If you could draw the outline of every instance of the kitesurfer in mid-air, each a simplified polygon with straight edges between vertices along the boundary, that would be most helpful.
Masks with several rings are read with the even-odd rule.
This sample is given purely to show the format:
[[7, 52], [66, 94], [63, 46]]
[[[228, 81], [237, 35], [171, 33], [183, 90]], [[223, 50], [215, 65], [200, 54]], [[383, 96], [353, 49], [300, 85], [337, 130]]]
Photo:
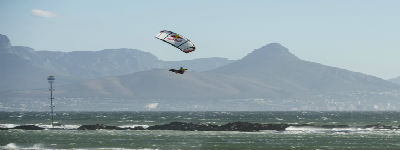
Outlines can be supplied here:
[[183, 68], [184, 67], [179, 67], [181, 68], [177, 70], [175, 69], [171, 69], [168, 71], [175, 72], [176, 74], [180, 73], [178, 74], [184, 74], [187, 69]]
[[[156, 38], [177, 48], [183, 52], [186, 53], [190, 53], [194, 51], [196, 49], [194, 44], [188, 39], [174, 32], [165, 30], [162, 30], [157, 34], [155, 38]], [[169, 71], [174, 72], [177, 74], [184, 74], [187, 69], [180, 67], [181, 68], [177, 70], [175, 69], [169, 69]]]

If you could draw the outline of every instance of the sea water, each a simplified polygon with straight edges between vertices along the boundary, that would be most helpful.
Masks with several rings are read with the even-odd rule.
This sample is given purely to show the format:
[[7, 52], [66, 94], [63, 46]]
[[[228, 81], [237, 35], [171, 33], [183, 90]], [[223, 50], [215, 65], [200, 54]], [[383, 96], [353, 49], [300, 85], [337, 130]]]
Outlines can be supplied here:
[[[363, 149], [390, 149], [396, 150], [400, 149], [400, 130], [390, 129], [361, 128], [367, 125], [373, 125], [400, 126], [400, 112], [218, 112], [214, 112], [56, 112], [55, 121], [62, 125], [55, 127], [65, 130], [0, 130], [0, 149], [161, 149], [185, 149], [223, 150], [230, 149], [234, 150], [249, 149], [276, 149], [280, 150], [299, 149], [327, 150], [332, 149], [352, 149], [356, 150]], [[268, 131], [250, 132], [228, 131], [204, 131], [134, 130], [74, 130], [81, 125], [96, 124], [114, 125], [121, 127], [149, 126], [159, 124], [165, 124], [173, 121], [214, 124], [224, 124], [229, 122], [242, 121], [257, 123], [277, 123], [300, 124], [308, 124], [316, 126], [292, 126], [283, 131]], [[51, 128], [50, 114], [46, 112], [0, 112], [0, 128], [10, 128], [24, 124], [31, 124], [46, 128]], [[348, 125], [348, 128], [318, 128], [317, 125]]]

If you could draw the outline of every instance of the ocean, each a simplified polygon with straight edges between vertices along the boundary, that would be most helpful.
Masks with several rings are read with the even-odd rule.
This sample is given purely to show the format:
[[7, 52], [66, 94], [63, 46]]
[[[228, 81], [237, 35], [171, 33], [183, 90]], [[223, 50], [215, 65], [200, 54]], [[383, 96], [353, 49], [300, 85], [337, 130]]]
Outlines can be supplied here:
[[[361, 128], [370, 125], [381, 125], [399, 127], [400, 112], [310, 112], [304, 111], [258, 112], [222, 112], [218, 111], [198, 112], [156, 112], [148, 111], [146, 112], [56, 112], [55, 120], [62, 125], [57, 127], [65, 130], [0, 130], [0, 149], [112, 149], [169, 150], [241, 150], [245, 149], [264, 150], [343, 150], [378, 150], [400, 150], [400, 129]], [[74, 130], [81, 125], [98, 124], [113, 125], [123, 127], [147, 126], [169, 123], [173, 121], [214, 124], [218, 125], [237, 121], [257, 123], [276, 123], [320, 125], [349, 125], [345, 128], [327, 128], [290, 126], [284, 131], [275, 131], [269, 130], [254, 132], [224, 131], [181, 131], [159, 130]], [[31, 124], [50, 129], [50, 114], [46, 112], [0, 112], [0, 128], [10, 128], [25, 124]]]

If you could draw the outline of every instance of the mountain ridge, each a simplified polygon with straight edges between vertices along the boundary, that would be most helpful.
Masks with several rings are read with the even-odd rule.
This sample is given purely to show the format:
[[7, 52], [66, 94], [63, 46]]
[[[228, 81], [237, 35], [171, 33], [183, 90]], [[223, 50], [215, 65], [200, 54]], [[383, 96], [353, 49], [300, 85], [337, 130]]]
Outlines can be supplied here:
[[[63, 79], [58, 78], [55, 86], [56, 90], [54, 94], [61, 98], [59, 105], [64, 108], [87, 110], [89, 106], [99, 110], [109, 110], [109, 108], [117, 108], [141, 110], [150, 103], [157, 103], [161, 110], [319, 110], [395, 110], [400, 108], [400, 86], [390, 82], [373, 76], [302, 60], [291, 53], [289, 49], [277, 43], [272, 43], [255, 50], [239, 60], [218, 65], [219, 59], [212, 58], [198, 61], [203, 63], [213, 59], [213, 63], [206, 64], [212, 69], [198, 72], [191, 69], [182, 75], [170, 72], [166, 69], [160, 69], [162, 65], [173, 66], [183, 62], [187, 64], [192, 61], [185, 61], [160, 64], [156, 63], [154, 68], [118, 75], [110, 75], [69, 84], [59, 84]], [[32, 107], [42, 103], [43, 98], [48, 97], [48, 91], [44, 88], [35, 90], [23, 90], [2, 94], [1, 107], [12, 110], [12, 106], [24, 106], [24, 109], [37, 109]], [[57, 62], [70, 61], [75, 62], [68, 65], [76, 71], [86, 73], [92, 71], [87, 66], [96, 64], [80, 65], [79, 60], [88, 57], [87, 52], [77, 52], [73, 55], [83, 53], [84, 55], [62, 58], [67, 54], [52, 52], [44, 54], [54, 57]], [[30, 50], [25, 47], [11, 47], [17, 49], [12, 55], [23, 61], [31, 63], [34, 57], [48, 57]], [[110, 69], [115, 68], [113, 62], [105, 65], [103, 60], [113, 61], [117, 55], [109, 54], [97, 65]], [[38, 64], [45, 64], [51, 60], [44, 59]], [[90, 58], [88, 62], [96, 62], [96, 58]], [[47, 108], [44, 103], [40, 108]], [[81, 67], [80, 71], [73, 67]], [[54, 62], [46, 65], [56, 65]], [[55, 77], [62, 77], [63, 73]], [[115, 62], [123, 60], [118, 58]], [[36, 75], [41, 77], [45, 75]]]
[[80, 89], [77, 92], [82, 94], [72, 94], [86, 96], [101, 95], [106, 97], [151, 98], [184, 99], [213, 98], [247, 98], [251, 97], [274, 98], [291, 97], [293, 98], [324, 93], [359, 92], [362, 91], [382, 91], [396, 89], [400, 88], [399, 86], [379, 78], [338, 68], [327, 66], [312, 62], [304, 61], [291, 54], [288, 49], [275, 42], [255, 50], [236, 62], [231, 63], [209, 71], [201, 72], [197, 72], [189, 71], [183, 75], [175, 74], [162, 69], [144, 71], [123, 75], [103, 78], [92, 80], [76, 85], [69, 89]]
[[[210, 58], [179, 61], [164, 61], [160, 60], [151, 53], [135, 49], [122, 48], [118, 49], [106, 49], [98, 51], [75, 51], [71, 52], [49, 51], [36, 51], [32, 48], [24, 46], [12, 46], [7, 36], [0, 34], [0, 58], [3, 64], [0, 68], [3, 72], [0, 81], [0, 91], [28, 89], [40, 88], [46, 86], [45, 78], [49, 75], [53, 75], [62, 80], [57, 80], [57, 84], [67, 84], [78, 83], [87, 80], [109, 76], [117, 76], [142, 71], [158, 68], [176, 68], [182, 66], [195, 70], [202, 71], [224, 65], [233, 61], [225, 58]], [[17, 80], [11, 72], [17, 73], [20, 79], [28, 79], [23, 82], [11, 82]], [[35, 68], [26, 70], [22, 69], [17, 72], [11, 70], [14, 68]], [[18, 67], [9, 64], [21, 64]]]
[[[274, 85], [283, 84], [286, 82], [290, 83], [287, 86], [295, 87], [302, 84], [303, 88], [296, 89], [301, 90], [305, 88], [312, 90], [318, 90], [325, 89], [326, 91], [333, 90], [332, 88], [340, 88], [337, 86], [342, 86], [343, 90], [350, 90], [351, 88], [366, 89], [370, 88], [373, 89], [378, 89], [382, 86], [387, 90], [393, 88], [398, 88], [396, 85], [389, 83], [382, 79], [368, 75], [334, 67], [324, 65], [317, 63], [302, 60], [297, 57], [288, 51], [288, 49], [277, 43], [272, 43], [255, 50], [236, 62], [231, 63], [211, 71], [216, 73], [229, 74], [237, 76], [261, 79], [264, 82]], [[375, 86], [373, 85], [380, 83], [381, 85]], [[369, 85], [363, 84], [361, 83], [369, 83]], [[280, 80], [284, 77], [285, 81]]]

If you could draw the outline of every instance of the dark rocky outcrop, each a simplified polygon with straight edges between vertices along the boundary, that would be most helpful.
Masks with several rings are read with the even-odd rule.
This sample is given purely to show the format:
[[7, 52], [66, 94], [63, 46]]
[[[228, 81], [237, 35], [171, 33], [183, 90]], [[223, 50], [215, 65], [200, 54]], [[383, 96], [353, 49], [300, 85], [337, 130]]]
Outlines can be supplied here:
[[284, 124], [263, 124], [257, 123], [241, 122], [237, 122], [229, 123], [222, 125], [204, 124], [177, 122], [170, 122], [172, 123], [161, 125], [157, 125], [151, 126], [146, 129], [151, 130], [173, 130], [194, 131], [240, 131], [251, 132], [263, 130], [276, 130], [280, 131], [284, 130], [290, 125]]
[[289, 125], [287, 124], [262, 124], [258, 123], [240, 122], [232, 122], [234, 123], [230, 123], [220, 126], [220, 129], [224, 131], [245, 131], [250, 132], [264, 130], [273, 130], [282, 131], [286, 129]]
[[219, 130], [219, 126], [215, 125], [207, 124], [199, 124], [180, 122], [170, 122], [172, 123], [161, 125], [157, 125], [151, 126], [146, 129], [151, 130], [175, 130], [192, 131], [217, 131]]
[[284, 131], [287, 127], [291, 126], [288, 124], [261, 124], [263, 125], [261, 129], [259, 130], [271, 130]]
[[275, 130], [280, 131], [284, 130], [290, 125], [286, 124], [263, 124], [257, 123], [241, 122], [237, 122], [229, 123], [222, 125], [207, 124], [197, 123], [175, 122], [171, 122], [171, 123], [160, 125], [154, 125], [147, 128], [144, 128], [140, 126], [133, 128], [123, 128], [115, 126], [109, 126], [101, 124], [91, 125], [83, 125], [78, 128], [78, 130], [96, 130], [100, 129], [117, 130], [171, 130], [192, 131], [238, 131], [251, 132], [263, 130]]
[[34, 125], [19, 125], [21, 126], [17, 126], [12, 129], [16, 129], [31, 130], [41, 130], [45, 129]]
[[[76, 129], [79, 130], [101, 130], [99, 129], [108, 130], [169, 130], [192, 131], [233, 131], [250, 132], [254, 132], [262, 130], [268, 130], [283, 131], [290, 126], [297, 127], [312, 127], [329, 129], [338, 128], [350, 128], [353, 126], [345, 125], [324, 125], [302, 124], [287, 124], [283, 123], [277, 124], [267, 124], [244, 122], [234, 122], [221, 125], [209, 124], [198, 123], [177, 122], [173, 122], [166, 124], [149, 126], [147, 129], [141, 126], [137, 126], [133, 128], [129, 127], [124, 128], [116, 126], [110, 126], [102, 124], [88, 125], [83, 125]], [[400, 129], [400, 126], [392, 126], [377, 124], [373, 124], [375, 125], [356, 126], [353, 128], [358, 128], [367, 129], [365, 128], [381, 129], [396, 130]], [[41, 130], [46, 129], [33, 125], [22, 125], [12, 128], [0, 128], [0, 130], [18, 129], [29, 130]], [[61, 128], [50, 128], [50, 130], [68, 130]]]
[[232, 122], [234, 123], [230, 123], [220, 126], [221, 129], [225, 131], [245, 131], [249, 132], [254, 131], [258, 131], [262, 128], [262, 124], [257, 123], [241, 122]]

